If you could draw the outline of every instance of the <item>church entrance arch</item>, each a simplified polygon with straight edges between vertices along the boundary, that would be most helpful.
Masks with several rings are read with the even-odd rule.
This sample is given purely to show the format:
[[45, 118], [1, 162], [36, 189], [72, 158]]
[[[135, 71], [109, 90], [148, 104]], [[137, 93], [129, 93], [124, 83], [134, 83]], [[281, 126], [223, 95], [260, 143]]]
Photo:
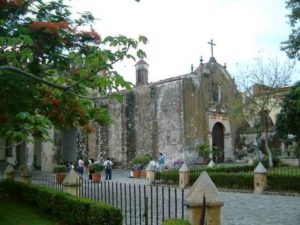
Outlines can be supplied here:
[[224, 133], [225, 129], [222, 123], [218, 122], [214, 124], [212, 131], [212, 144], [213, 154], [213, 158], [215, 162], [224, 162]]

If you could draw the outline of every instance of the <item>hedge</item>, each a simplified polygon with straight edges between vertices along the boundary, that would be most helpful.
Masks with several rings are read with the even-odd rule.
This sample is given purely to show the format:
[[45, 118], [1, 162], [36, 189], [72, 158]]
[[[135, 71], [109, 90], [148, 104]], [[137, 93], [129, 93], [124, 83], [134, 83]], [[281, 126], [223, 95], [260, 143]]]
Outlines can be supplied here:
[[298, 175], [286, 175], [272, 174], [268, 174], [267, 177], [267, 190], [274, 191], [295, 191], [300, 193], [300, 176]]
[[165, 220], [162, 224], [163, 225], [190, 225], [190, 223], [188, 221], [179, 219], [167, 219], [169, 220]]
[[40, 210], [51, 215], [58, 220], [70, 225], [122, 225], [122, 214], [120, 210], [116, 208], [106, 204], [82, 198], [79, 198], [66, 193], [58, 192], [58, 191], [43, 187], [11, 181], [2, 181], [0, 185], [1, 192], [7, 193], [10, 197], [25, 201], [34, 205]]

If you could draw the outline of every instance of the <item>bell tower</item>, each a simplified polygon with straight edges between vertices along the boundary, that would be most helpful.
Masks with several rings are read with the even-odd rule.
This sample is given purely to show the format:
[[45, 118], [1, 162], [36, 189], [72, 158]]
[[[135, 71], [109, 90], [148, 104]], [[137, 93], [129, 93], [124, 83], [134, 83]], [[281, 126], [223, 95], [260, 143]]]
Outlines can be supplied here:
[[136, 86], [148, 84], [148, 69], [149, 65], [141, 58], [136, 64], [135, 66], [136, 70]]

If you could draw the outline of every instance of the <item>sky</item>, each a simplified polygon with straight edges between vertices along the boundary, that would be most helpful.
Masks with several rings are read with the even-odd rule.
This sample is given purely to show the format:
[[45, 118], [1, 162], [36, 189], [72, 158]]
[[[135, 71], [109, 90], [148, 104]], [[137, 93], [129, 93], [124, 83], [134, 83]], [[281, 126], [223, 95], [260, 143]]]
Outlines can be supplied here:
[[[141, 0], [137, 2], [133, 0], [72, 0], [71, 4], [75, 12], [90, 11], [97, 19], [94, 28], [102, 37], [120, 34], [135, 38], [144, 34], [150, 42], [141, 48], [147, 53], [146, 61], [149, 65], [149, 83], [191, 72], [191, 63], [195, 68], [199, 66], [201, 55], [206, 63], [211, 56], [209, 41], [213, 39], [216, 44], [214, 48], [214, 55], [218, 63], [222, 64], [226, 63], [228, 72], [233, 76], [237, 75], [237, 68], [244, 67], [253, 63], [254, 58], [261, 54], [266, 58], [276, 58], [283, 62], [287, 59], [284, 52], [280, 51], [280, 43], [287, 40], [291, 29], [286, 16], [289, 12], [285, 7], [285, 0]], [[115, 68], [128, 80], [135, 83], [135, 62], [125, 61]], [[300, 80], [300, 76], [295, 73], [292, 76], [292, 81]]]

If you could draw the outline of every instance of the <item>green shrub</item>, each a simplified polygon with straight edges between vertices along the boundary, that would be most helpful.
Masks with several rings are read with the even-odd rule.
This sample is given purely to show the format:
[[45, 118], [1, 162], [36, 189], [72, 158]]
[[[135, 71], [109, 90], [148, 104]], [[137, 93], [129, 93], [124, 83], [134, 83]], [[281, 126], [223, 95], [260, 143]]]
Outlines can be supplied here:
[[65, 224], [74, 225], [96, 225], [100, 224], [113, 225], [122, 225], [122, 214], [120, 210], [112, 206], [86, 199], [73, 196], [69, 194], [46, 188], [17, 182], [6, 181], [4, 182], [0, 182], [0, 187], [1, 191], [9, 195], [13, 198], [28, 202], [36, 206], [40, 210], [51, 214], [52, 216]]
[[141, 156], [137, 156], [132, 159], [131, 164], [131, 165], [134, 169], [139, 170], [144, 169], [148, 163], [149, 163], [151, 159], [150, 156], [146, 155], [139, 155]]
[[286, 191], [299, 192], [300, 194], [300, 176], [298, 175], [288, 175], [272, 174], [268, 174], [267, 177], [267, 190], [276, 191]]
[[179, 219], [167, 219], [169, 220], [165, 220], [162, 224], [163, 225], [190, 225], [190, 223], [188, 221]]
[[98, 163], [93, 163], [95, 164], [92, 164], [90, 169], [98, 173], [102, 172], [104, 168], [104, 166]]
[[155, 174], [155, 180], [159, 182], [160, 183], [174, 184], [178, 184], [179, 182], [179, 174], [178, 170], [170, 170], [162, 172], [157, 171]]
[[[102, 203], [94, 203], [90, 205], [90, 210], [88, 211], [87, 218], [87, 223], [93, 225], [103, 225], [103, 224], [107, 225], [122, 224], [122, 214], [120, 210], [112, 210], [113, 207]], [[101, 205], [101, 209], [103, 210], [99, 210], [99, 205]]]
[[53, 173], [66, 173], [67, 172], [67, 168], [66, 165], [55, 165], [53, 169]]

